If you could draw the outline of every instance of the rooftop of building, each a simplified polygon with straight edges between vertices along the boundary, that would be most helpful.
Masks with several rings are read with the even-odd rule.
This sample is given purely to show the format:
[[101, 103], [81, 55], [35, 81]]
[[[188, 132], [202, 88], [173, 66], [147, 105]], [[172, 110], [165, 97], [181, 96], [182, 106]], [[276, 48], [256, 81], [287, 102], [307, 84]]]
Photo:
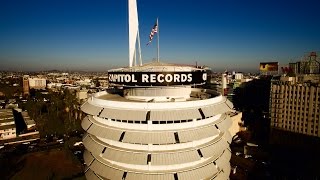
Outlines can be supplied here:
[[192, 65], [178, 64], [168, 63], [160, 62], [156, 62], [156, 61], [154, 62], [146, 63], [141, 66], [126, 67], [122, 68], [112, 69], [107, 72], [111, 72], [123, 71], [134, 72], [170, 72], [168, 71], [174, 72], [193, 71], [201, 71], [205, 70], [203, 68]]
[[275, 83], [277, 82], [282, 83], [288, 83], [288, 82], [293, 85], [297, 85], [308, 84], [315, 86], [320, 86], [320, 74], [298, 74], [300, 75], [290, 76], [283, 75], [281, 76], [275, 76], [272, 78], [272, 82]]

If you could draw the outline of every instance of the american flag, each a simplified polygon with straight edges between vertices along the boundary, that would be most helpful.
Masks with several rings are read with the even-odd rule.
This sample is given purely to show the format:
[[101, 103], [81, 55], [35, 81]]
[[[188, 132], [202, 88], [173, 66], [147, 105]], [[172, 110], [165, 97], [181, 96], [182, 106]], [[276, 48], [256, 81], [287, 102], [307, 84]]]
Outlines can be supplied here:
[[156, 20], [155, 24], [152, 29], [149, 36], [149, 43], [148, 41], [147, 45], [151, 43], [152, 40], [154, 35], [158, 32], [158, 24]]

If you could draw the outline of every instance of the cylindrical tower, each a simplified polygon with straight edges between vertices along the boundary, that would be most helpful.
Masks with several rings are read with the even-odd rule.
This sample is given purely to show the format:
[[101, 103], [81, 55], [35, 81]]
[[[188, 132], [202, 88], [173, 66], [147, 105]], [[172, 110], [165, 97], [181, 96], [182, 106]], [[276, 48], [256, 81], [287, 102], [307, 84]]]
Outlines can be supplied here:
[[227, 72], [224, 72], [222, 75], [222, 89], [221, 94], [224, 96], [228, 95], [227, 94]]
[[84, 155], [86, 165], [85, 174], [87, 179], [171, 179], [175, 180], [190, 179], [228, 179], [230, 171], [230, 161], [231, 154], [229, 146], [231, 139], [228, 129], [231, 124], [231, 119], [226, 113], [232, 109], [232, 103], [215, 91], [198, 88], [193, 88], [197, 85], [203, 84], [206, 80], [206, 73], [204, 69], [188, 66], [180, 66], [156, 62], [142, 66], [113, 70], [109, 72], [109, 82], [115, 86], [110, 90], [94, 94], [81, 108], [87, 115], [82, 122], [82, 127], [87, 133], [83, 138], [83, 143], [86, 149]]

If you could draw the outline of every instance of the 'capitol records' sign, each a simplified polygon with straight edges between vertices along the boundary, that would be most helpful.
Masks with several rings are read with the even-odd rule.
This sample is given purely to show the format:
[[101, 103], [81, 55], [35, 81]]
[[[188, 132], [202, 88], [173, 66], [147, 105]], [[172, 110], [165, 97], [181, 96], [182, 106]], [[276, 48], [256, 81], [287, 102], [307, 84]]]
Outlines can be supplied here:
[[110, 85], [111, 84], [116, 84], [128, 86], [158, 86], [179, 85], [186, 85], [203, 84], [206, 82], [207, 78], [207, 73], [204, 71], [194, 71], [192, 72], [108, 72], [108, 77]]

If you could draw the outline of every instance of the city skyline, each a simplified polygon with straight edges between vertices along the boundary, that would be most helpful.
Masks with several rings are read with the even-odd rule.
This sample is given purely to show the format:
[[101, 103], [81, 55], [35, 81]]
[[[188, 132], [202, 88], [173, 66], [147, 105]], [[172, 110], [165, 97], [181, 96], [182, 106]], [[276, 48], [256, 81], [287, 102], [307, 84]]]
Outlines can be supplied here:
[[[270, 61], [278, 61], [280, 65], [285, 65], [292, 61], [297, 61], [307, 53], [311, 51], [320, 51], [320, 37], [319, 32], [320, 26], [317, 22], [317, 9], [320, 3], [315, 1], [293, 2], [294, 1], [283, 2], [269, 1], [265, 2], [207, 1], [167, 1], [156, 2], [141, 0], [138, 2], [138, 10], [143, 63], [147, 63], [156, 57], [156, 38], [150, 45], [146, 46], [151, 29], [157, 17], [159, 17], [160, 47], [160, 61], [187, 64], [195, 64], [206, 65], [215, 70], [225, 69], [243, 71], [259, 71], [259, 62]], [[20, 70], [24, 71], [35, 70], [76, 70], [99, 71], [128, 65], [128, 27], [127, 0], [110, 2], [104, 1], [28, 1], [7, 1], [1, 2], [0, 11], [0, 57], [1, 65], [0, 70]]]

